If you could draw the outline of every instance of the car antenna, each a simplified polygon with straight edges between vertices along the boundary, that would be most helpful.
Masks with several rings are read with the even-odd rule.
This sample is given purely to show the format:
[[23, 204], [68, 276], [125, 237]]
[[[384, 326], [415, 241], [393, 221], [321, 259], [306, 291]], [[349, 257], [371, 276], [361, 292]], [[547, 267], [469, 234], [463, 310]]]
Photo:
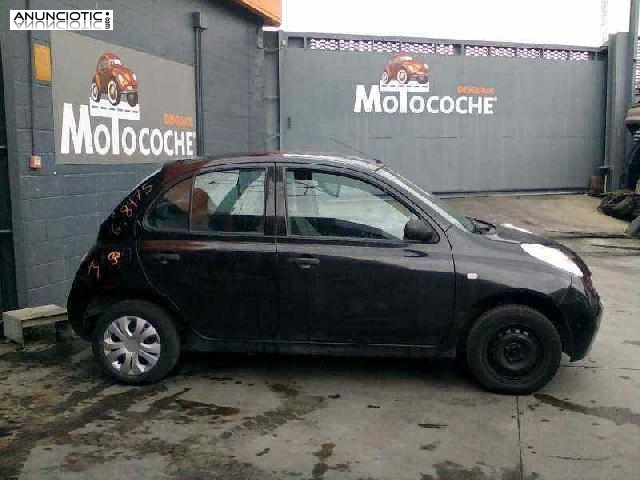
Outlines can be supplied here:
[[374, 157], [365, 152], [358, 149], [344, 142], [332, 137], [328, 137], [329, 139], [350, 149], [364, 156], [369, 159], [374, 161], [377, 164], [381, 165], [384, 163], [379, 159]]

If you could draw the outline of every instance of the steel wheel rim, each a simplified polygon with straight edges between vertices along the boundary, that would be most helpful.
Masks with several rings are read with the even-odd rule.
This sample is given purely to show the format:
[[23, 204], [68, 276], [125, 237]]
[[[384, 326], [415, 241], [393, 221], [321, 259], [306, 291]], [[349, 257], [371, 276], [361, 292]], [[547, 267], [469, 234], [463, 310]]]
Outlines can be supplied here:
[[138, 316], [122, 316], [112, 321], [106, 329], [103, 336], [103, 352], [107, 361], [112, 368], [118, 372], [130, 375], [141, 375], [153, 369], [159, 361], [161, 352], [161, 341], [158, 332], [149, 322]]
[[542, 357], [543, 351], [542, 345], [536, 333], [531, 329], [523, 325], [510, 325], [495, 332], [489, 340], [487, 359], [492, 369], [501, 376], [517, 380], [523, 380], [535, 372]]

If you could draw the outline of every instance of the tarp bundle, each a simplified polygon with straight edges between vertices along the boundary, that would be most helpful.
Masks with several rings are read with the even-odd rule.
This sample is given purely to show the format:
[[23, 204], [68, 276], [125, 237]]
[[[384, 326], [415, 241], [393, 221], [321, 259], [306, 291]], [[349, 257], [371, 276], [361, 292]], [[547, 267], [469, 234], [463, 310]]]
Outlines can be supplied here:
[[634, 192], [629, 190], [618, 190], [604, 196], [599, 206], [599, 210], [608, 215], [624, 220], [631, 221], [640, 215], [640, 194]]

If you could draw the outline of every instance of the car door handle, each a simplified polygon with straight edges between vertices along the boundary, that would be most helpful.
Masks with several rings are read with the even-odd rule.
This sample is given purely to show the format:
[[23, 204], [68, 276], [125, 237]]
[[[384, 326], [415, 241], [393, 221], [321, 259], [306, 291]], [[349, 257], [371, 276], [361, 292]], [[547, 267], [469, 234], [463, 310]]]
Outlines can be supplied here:
[[320, 261], [318, 258], [306, 257], [297, 257], [295, 258], [289, 258], [287, 263], [294, 263], [298, 265], [298, 267], [305, 269], [311, 268], [311, 267], [320, 263]]
[[156, 253], [154, 254], [150, 254], [149, 256], [151, 259], [159, 261], [162, 264], [166, 264], [170, 262], [180, 261], [180, 255], [176, 253]]

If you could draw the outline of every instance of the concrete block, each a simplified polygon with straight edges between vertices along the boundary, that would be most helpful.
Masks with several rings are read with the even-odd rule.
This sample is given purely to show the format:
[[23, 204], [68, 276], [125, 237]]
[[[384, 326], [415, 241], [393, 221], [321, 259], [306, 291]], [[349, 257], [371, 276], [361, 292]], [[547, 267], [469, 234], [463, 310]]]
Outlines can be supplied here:
[[56, 324], [56, 328], [63, 323], [67, 321], [67, 309], [54, 304], [50, 304], [37, 307], [27, 308], [19, 310], [8, 311], [3, 313], [3, 317], [4, 335], [9, 339], [24, 347], [24, 329], [34, 327], [45, 325]]

